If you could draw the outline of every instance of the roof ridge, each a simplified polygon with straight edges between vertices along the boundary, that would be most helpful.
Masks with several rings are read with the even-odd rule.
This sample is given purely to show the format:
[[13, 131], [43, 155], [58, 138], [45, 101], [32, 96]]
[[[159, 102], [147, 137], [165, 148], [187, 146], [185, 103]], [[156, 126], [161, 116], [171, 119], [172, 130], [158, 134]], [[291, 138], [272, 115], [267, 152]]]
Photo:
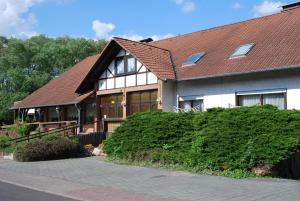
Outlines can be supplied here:
[[149, 46], [155, 48], [161, 49], [162, 50], [170, 52], [169, 51], [169, 50], [164, 48], [153, 45], [148, 44], [150, 43], [145, 43], [138, 41], [134, 41], [129, 39], [118, 37], [113, 37], [113, 39], [118, 39], [125, 40], [130, 42], [134, 42], [139, 44]]
[[206, 31], [210, 31], [218, 29], [221, 29], [225, 27], [230, 26], [241, 24], [242, 24], [253, 21], [257, 20], [261, 20], [261, 19], [273, 17], [275, 15], [279, 15], [288, 12], [292, 12], [297, 9], [292, 9], [288, 10], [282, 10], [281, 12], [259, 17], [248, 19], [243, 21], [235, 22], [224, 25], [222, 25], [205, 29], [191, 32], [189, 33], [182, 34], [172, 37], [159, 40], [151, 42], [149, 43], [156, 44], [154, 43], [158, 44], [163, 41], [171, 40], [175, 38], [183, 37], [197, 33], [206, 32]]

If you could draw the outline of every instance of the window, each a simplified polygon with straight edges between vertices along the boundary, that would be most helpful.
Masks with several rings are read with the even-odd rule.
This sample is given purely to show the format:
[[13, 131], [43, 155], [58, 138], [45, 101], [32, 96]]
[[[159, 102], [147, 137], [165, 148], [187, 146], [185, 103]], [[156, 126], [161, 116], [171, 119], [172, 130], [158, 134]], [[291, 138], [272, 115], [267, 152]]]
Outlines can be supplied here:
[[179, 105], [180, 111], [185, 112], [195, 111], [202, 112], [203, 110], [203, 100], [182, 100], [184, 101], [179, 101]]
[[244, 56], [249, 53], [252, 48], [253, 48], [255, 44], [254, 43], [250, 43], [250, 44], [241, 45], [241, 46], [237, 48], [231, 56], [230, 58], [234, 58]]
[[153, 90], [155, 91], [149, 91], [135, 92], [129, 93], [128, 97], [129, 106], [128, 111], [129, 109], [129, 114], [131, 115], [138, 112], [145, 112], [156, 111], [158, 106], [157, 105], [157, 90]]
[[51, 122], [57, 122], [59, 120], [58, 116], [58, 112], [55, 107], [51, 107], [49, 108], [48, 109], [48, 121]]
[[94, 103], [89, 103], [84, 106], [86, 106], [85, 109], [85, 123], [92, 123], [94, 122], [95, 110], [96, 109], [93, 104]]
[[136, 72], [136, 59], [130, 55], [126, 55], [128, 56], [118, 57], [116, 58], [115, 63], [116, 73], [117, 75], [130, 74]]
[[127, 73], [131, 73], [136, 72], [136, 59], [134, 57], [130, 56], [128, 57], [127, 58]]
[[125, 72], [125, 66], [124, 57], [123, 57], [116, 58], [116, 62], [115, 60], [116, 66], [116, 74], [121, 75], [119, 74], [124, 74]]
[[109, 95], [100, 97], [100, 104], [101, 114], [102, 118], [122, 118], [123, 116], [123, 108], [122, 104], [123, 96], [122, 94], [116, 94], [112, 95]]
[[67, 121], [70, 121], [77, 120], [78, 112], [75, 106], [68, 106], [67, 109]]
[[275, 106], [279, 108], [280, 109], [286, 109], [286, 93], [284, 92], [280, 93], [275, 93], [257, 94], [253, 94], [237, 95], [237, 105], [240, 106], [248, 106], [263, 105], [267, 105], [267, 104]]
[[205, 52], [200, 52], [202, 53], [197, 53], [192, 55], [188, 57], [186, 61], [181, 65], [183, 66], [187, 66], [192, 65], [199, 61], [205, 54]]

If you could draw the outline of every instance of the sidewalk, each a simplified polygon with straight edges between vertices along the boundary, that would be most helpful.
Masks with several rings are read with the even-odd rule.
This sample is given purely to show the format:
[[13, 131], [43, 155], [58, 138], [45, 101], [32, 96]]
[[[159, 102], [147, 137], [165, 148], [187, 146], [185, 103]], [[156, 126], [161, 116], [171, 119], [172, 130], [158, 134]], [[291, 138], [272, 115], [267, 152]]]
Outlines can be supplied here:
[[298, 201], [300, 198], [300, 182], [298, 181], [275, 179], [248, 179], [238, 180], [222, 177], [189, 174], [189, 173], [174, 172], [158, 169], [130, 166], [118, 165], [105, 162], [95, 156], [94, 158], [89, 158], [62, 160], [41, 162], [22, 163], [6, 160], [0, 160], [0, 180], [21, 185], [40, 190], [83, 200], [118, 201], [197, 201], [201, 200], [210, 201], [227, 201], [232, 200], [241, 201], [265, 200], [280, 201]]

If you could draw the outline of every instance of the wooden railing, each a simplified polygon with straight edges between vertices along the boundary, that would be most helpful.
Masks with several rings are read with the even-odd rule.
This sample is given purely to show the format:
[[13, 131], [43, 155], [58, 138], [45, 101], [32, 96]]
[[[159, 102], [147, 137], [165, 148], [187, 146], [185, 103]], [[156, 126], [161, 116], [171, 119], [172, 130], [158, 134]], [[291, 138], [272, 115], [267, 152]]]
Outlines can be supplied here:
[[[57, 122], [41, 122], [27, 123], [23, 123], [21, 124], [30, 125], [54, 125], [69, 124], [75, 124], [78, 122], [76, 121], [59, 121]], [[1, 126], [0, 129], [8, 129], [16, 125], [17, 124], [11, 124], [13, 125], [9, 125]]]
[[40, 132], [32, 134], [25, 136], [14, 138], [10, 140], [11, 142], [16, 143], [22, 142], [25, 141], [29, 141], [33, 139], [41, 138], [41, 137], [57, 133], [63, 133], [65, 135], [69, 135], [68, 131], [72, 131], [73, 132], [72, 135], [76, 135], [77, 133], [77, 129], [81, 126], [77, 125], [72, 125], [70, 126], [66, 126], [59, 128], [58, 128], [43, 132]]
[[[36, 133], [20, 137], [14, 138], [10, 140], [11, 142], [16, 143], [27, 141], [29, 141], [33, 139], [41, 138], [41, 137], [57, 133], [61, 133], [66, 136], [71, 134], [72, 135], [77, 136], [80, 132], [80, 128], [84, 125], [67, 125], [59, 128], [55, 128], [47, 131], [41, 132]], [[63, 122], [54, 122], [32, 123], [28, 123], [30, 126], [30, 124], [33, 125], [40, 124], [49, 125], [49, 123], [63, 124], [64, 123], [74, 123], [76, 122], [65, 121]], [[97, 121], [91, 123], [95, 124]]]

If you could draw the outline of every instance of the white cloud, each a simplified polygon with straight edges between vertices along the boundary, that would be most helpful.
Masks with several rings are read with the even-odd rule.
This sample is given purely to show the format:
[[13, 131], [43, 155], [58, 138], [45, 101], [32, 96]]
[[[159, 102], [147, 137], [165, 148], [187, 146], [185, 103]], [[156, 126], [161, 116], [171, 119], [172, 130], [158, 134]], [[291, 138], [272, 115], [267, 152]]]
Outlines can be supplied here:
[[196, 5], [193, 1], [179, 0], [170, 0], [173, 2], [177, 5], [181, 7], [183, 12], [187, 14], [188, 13], [192, 12], [196, 9]]
[[264, 16], [276, 13], [281, 11], [282, 7], [280, 7], [284, 5], [284, 3], [283, 2], [277, 1], [264, 0], [261, 4], [257, 5], [254, 6], [253, 9], [254, 16], [257, 17]]
[[[94, 20], [92, 23], [92, 28], [95, 33], [96, 37], [96, 39], [104, 39], [109, 40], [113, 37], [116, 36], [112, 32], [116, 29], [116, 25], [115, 25], [111, 23], [106, 23], [99, 20]], [[169, 33], [164, 35], [160, 35], [144, 36], [134, 33], [126, 33], [128, 34], [119, 35], [117, 36], [124, 38], [131, 40], [138, 41], [139, 41], [146, 38], [151, 38], [154, 40], [158, 40], [168, 38], [173, 36], [173, 35]]]
[[242, 5], [238, 2], [237, 2], [233, 4], [233, 8], [236, 9], [238, 9], [242, 8]]
[[190, 2], [185, 2], [183, 5], [183, 11], [184, 13], [188, 13], [193, 12], [196, 8], [196, 6], [194, 2], [188, 1]]
[[182, 4], [184, 0], [172, 0], [175, 4], [180, 5]]
[[129, 34], [121, 35], [120, 37], [135, 41], [139, 41], [143, 39], [150, 38], [151, 38], [155, 41], [164, 39], [169, 38], [174, 36], [173, 34], [167, 33], [169, 34], [161, 35], [156, 35], [148, 36], [144, 36], [137, 34]]
[[115, 29], [115, 25], [111, 23], [106, 23], [102, 22], [99, 20], [94, 20], [92, 23], [92, 28], [95, 33], [97, 38], [100, 39], [109, 39], [110, 37], [110, 32], [111, 32]]
[[35, 5], [42, 2], [44, 0], [0, 0], [0, 35], [7, 36], [12, 36], [25, 39], [29, 37], [37, 34], [33, 29], [37, 22], [35, 15], [29, 11], [30, 8]]

